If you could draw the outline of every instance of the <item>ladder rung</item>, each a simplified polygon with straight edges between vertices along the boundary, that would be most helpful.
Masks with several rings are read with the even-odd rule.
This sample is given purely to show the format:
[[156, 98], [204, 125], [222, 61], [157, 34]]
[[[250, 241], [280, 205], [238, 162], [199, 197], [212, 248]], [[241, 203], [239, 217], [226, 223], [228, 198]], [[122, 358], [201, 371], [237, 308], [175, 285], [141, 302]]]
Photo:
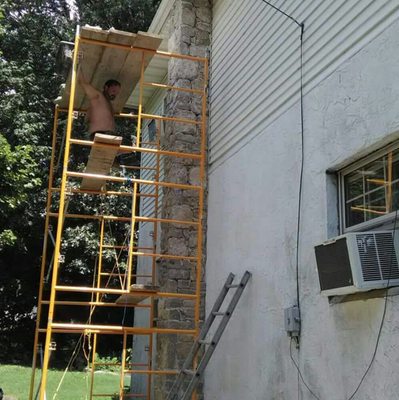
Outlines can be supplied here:
[[[179, 375], [170, 390], [166, 400], [190, 400], [194, 391], [197, 387], [208, 363], [223, 333], [248, 281], [251, 276], [250, 272], [246, 270], [239, 284], [232, 284], [235, 276], [233, 273], [230, 273], [221, 291], [212, 308], [211, 314], [207, 317], [199, 335], [200, 339], [198, 338], [193, 344], [189, 354], [184, 363]], [[196, 371], [185, 369], [190, 368], [199, 349], [199, 344], [209, 344], [209, 347], [203, 348], [204, 352], [201, 359], [196, 366]], [[215, 320], [214, 316], [224, 316], [225, 317], [218, 321], [218, 326], [210, 342], [205, 341], [208, 331]], [[237, 288], [229, 303], [227, 308], [224, 312], [218, 311], [222, 306], [224, 300], [230, 288]], [[178, 398], [179, 391], [184, 383], [185, 385], [184, 394]], [[191, 375], [190, 381], [186, 385], [184, 375]]]
[[195, 375], [195, 371], [187, 369], [183, 369], [182, 371], [185, 375], [189, 375], [193, 376]]

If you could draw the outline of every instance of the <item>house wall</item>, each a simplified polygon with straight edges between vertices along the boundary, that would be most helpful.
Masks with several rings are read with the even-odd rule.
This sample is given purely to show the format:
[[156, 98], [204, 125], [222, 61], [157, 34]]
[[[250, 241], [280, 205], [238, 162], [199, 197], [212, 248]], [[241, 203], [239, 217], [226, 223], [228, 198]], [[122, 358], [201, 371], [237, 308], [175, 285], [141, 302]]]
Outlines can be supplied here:
[[[304, 168], [299, 249], [299, 286], [302, 323], [301, 345], [299, 351], [292, 345], [284, 330], [283, 309], [296, 303], [296, 246], [301, 153], [299, 90], [299, 28], [257, 0], [242, 2], [215, 0], [213, 10], [213, 24], [210, 137], [210, 160], [208, 208], [206, 302], [209, 311], [228, 273], [233, 272], [240, 276], [248, 268], [253, 276], [207, 368], [205, 379], [205, 400], [315, 399], [299, 378], [291, 356], [298, 362], [303, 378], [317, 397], [323, 400], [347, 400], [359, 383], [372, 357], [384, 308], [384, 299], [376, 298], [331, 304], [321, 296], [313, 247], [338, 233], [337, 194], [333, 178], [325, 173], [328, 169], [341, 167], [399, 137], [399, 3], [390, 1], [312, 2], [272, 2], [305, 23], [304, 46]], [[397, 400], [399, 349], [397, 338], [399, 323], [399, 298], [393, 295], [388, 301], [385, 320], [375, 361], [354, 399]]]
[[[294, 105], [299, 100], [299, 27], [289, 19], [260, 0], [248, 0], [243, 2], [230, 0], [214, 0], [212, 38], [212, 73], [211, 96], [212, 100], [211, 115], [212, 128], [210, 132], [210, 162], [215, 165], [222, 162], [257, 135], [262, 134], [264, 128]], [[278, 0], [271, 3], [295, 17], [299, 22], [305, 21], [305, 36], [304, 73], [305, 91], [309, 91], [332, 73], [342, 62], [355, 54], [388, 27], [397, 17], [399, 6], [398, 1], [378, 0], [329, 1], [313, 0], [304, 2], [299, 0], [287, 1]]]

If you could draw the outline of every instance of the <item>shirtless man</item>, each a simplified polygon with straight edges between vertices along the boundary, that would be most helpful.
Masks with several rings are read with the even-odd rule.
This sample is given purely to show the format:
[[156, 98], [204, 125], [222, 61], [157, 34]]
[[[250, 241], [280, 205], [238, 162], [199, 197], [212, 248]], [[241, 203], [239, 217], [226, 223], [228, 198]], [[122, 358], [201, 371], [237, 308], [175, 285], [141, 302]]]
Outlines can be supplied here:
[[115, 128], [114, 113], [111, 101], [113, 101], [119, 93], [121, 89], [121, 86], [119, 82], [113, 79], [109, 80], [104, 84], [103, 91], [101, 92], [88, 83], [80, 68], [78, 74], [78, 82], [82, 87], [90, 102], [86, 117], [89, 123], [89, 131], [91, 140], [93, 140], [95, 133], [105, 133], [114, 134]]

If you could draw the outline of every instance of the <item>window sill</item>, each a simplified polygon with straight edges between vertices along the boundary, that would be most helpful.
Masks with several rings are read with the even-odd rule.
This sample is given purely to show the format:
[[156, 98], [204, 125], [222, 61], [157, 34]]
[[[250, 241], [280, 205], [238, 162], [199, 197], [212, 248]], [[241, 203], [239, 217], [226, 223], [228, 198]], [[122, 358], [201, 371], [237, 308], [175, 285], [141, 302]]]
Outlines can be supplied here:
[[[360, 232], [370, 230], [388, 230], [392, 229], [395, 221], [396, 212], [395, 211], [385, 215], [377, 218], [373, 220], [367, 221], [344, 229], [343, 233], [354, 232]], [[398, 215], [397, 228], [399, 228], [399, 212]]]
[[[362, 292], [351, 294], [339, 296], [332, 296], [328, 297], [329, 304], [331, 305], [343, 303], [353, 301], [365, 301], [371, 299], [380, 298], [384, 298], [386, 294], [387, 289], [376, 289], [365, 292]], [[388, 297], [395, 296], [399, 295], [399, 286], [389, 288], [387, 293]]]

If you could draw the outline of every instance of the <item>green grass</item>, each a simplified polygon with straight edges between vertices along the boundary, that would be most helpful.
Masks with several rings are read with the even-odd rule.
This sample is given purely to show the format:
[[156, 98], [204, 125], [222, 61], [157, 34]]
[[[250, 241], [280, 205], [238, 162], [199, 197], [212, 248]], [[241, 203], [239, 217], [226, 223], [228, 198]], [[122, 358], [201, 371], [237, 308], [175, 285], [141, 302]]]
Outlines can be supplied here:
[[[5, 395], [17, 400], [28, 400], [31, 375], [31, 368], [12, 365], [0, 365], [0, 386], [3, 390]], [[73, 371], [67, 373], [62, 385], [58, 392], [56, 399], [61, 400], [85, 400], [89, 398], [90, 377], [90, 373]], [[94, 393], [110, 394], [118, 392], [119, 384], [119, 374], [105, 371], [99, 371], [95, 373], [94, 386]], [[48, 400], [52, 400], [53, 396], [62, 377], [64, 371], [50, 370], [48, 376], [48, 381], [46, 393]], [[40, 376], [41, 370], [36, 370], [35, 393]], [[129, 377], [125, 375], [125, 385], [129, 384]], [[96, 397], [103, 399], [112, 399], [112, 395], [105, 397]]]

